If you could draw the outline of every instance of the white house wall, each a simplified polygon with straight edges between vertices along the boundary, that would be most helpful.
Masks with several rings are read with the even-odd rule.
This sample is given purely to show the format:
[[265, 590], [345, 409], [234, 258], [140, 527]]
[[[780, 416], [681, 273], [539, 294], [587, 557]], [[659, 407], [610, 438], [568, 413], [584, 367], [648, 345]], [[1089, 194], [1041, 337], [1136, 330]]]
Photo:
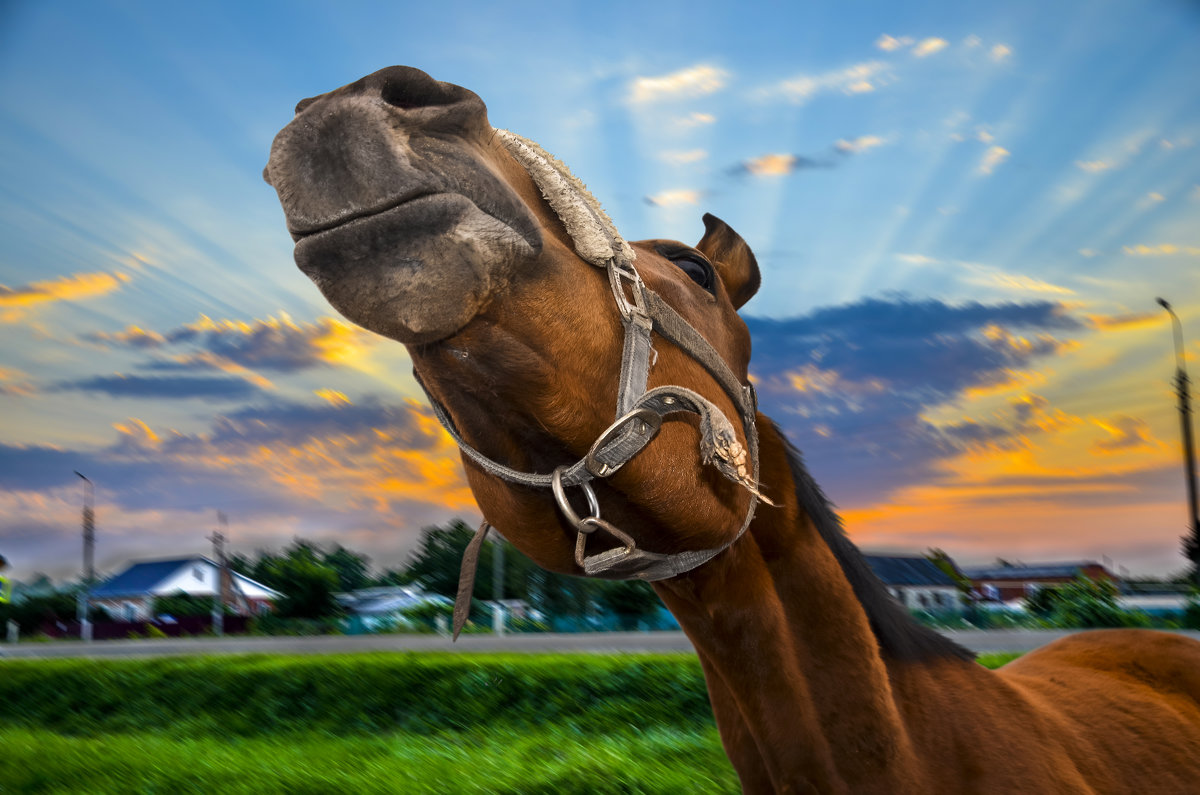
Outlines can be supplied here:
[[213, 596], [216, 591], [216, 567], [203, 560], [197, 560], [186, 563], [172, 575], [164, 579], [153, 591], [155, 595], [171, 595], [182, 591], [187, 594], [199, 596]]
[[[155, 595], [164, 596], [182, 592], [196, 596], [214, 596], [217, 590], [219, 571], [216, 565], [206, 560], [195, 560], [183, 565], [177, 572], [163, 580], [153, 591]], [[234, 574], [238, 588], [247, 599], [258, 600], [272, 600], [278, 598], [279, 594], [256, 584], [242, 575]]]

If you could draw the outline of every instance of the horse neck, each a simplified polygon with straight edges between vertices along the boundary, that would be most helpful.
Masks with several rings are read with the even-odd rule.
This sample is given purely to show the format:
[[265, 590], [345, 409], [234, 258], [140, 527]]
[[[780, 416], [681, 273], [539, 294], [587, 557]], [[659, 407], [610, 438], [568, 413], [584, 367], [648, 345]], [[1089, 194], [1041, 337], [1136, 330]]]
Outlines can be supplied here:
[[747, 536], [710, 563], [684, 576], [658, 583], [658, 591], [696, 647], [702, 662], [723, 740], [746, 785], [751, 783], [738, 760], [757, 760], [770, 778], [762, 786], [772, 790], [861, 791], [905, 792], [917, 765], [889, 681], [889, 670], [867, 616], [838, 560], [798, 501], [786, 444], [769, 423], [763, 423], [761, 482], [778, 507], [762, 506]]

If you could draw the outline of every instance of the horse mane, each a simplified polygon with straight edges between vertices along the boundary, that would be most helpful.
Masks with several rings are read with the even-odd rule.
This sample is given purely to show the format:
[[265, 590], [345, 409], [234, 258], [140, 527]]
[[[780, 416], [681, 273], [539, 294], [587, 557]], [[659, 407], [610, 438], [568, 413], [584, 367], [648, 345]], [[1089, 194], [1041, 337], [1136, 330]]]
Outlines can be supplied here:
[[900, 661], [920, 661], [942, 658], [974, 659], [974, 653], [928, 627], [921, 625], [892, 597], [872, 570], [861, 552], [847, 537], [840, 519], [826, 496], [805, 467], [801, 454], [776, 425], [775, 430], [784, 443], [795, 486], [795, 494], [802, 509], [807, 512], [821, 536], [834, 555], [866, 614], [873, 633], [885, 658]]

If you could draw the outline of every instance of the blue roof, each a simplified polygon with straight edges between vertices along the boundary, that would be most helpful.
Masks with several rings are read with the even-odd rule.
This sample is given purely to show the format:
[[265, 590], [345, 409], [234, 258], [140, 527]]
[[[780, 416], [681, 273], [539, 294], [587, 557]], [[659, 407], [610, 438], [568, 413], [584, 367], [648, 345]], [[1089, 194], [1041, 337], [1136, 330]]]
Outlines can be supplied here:
[[184, 566], [207, 559], [199, 555], [186, 558], [133, 563], [129, 568], [91, 590], [91, 597], [114, 597], [144, 595], [150, 592], [157, 586]]
[[879, 579], [886, 585], [896, 586], [903, 585], [916, 585], [950, 587], [956, 587], [954, 580], [927, 558], [908, 556], [885, 556], [865, 555], [866, 561]]

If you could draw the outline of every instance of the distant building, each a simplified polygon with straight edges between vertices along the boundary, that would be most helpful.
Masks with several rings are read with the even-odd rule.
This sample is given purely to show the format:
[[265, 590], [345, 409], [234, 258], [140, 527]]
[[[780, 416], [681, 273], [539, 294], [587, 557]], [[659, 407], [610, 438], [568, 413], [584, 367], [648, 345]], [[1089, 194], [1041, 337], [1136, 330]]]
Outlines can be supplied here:
[[868, 564], [894, 598], [910, 610], [922, 610], [934, 612], [961, 611], [962, 607], [959, 590], [954, 580], [930, 560], [922, 556], [896, 556], [864, 555]]
[[[121, 621], [147, 621], [155, 618], [155, 598], [177, 595], [181, 592], [196, 597], [216, 598], [222, 571], [217, 563], [204, 556], [195, 555], [189, 557], [155, 561], [134, 562], [125, 570], [95, 587], [90, 592], [90, 604], [105, 608], [112, 617]], [[269, 612], [282, 594], [240, 574], [231, 572], [231, 581], [225, 588], [225, 601], [242, 614], [258, 614]]]
[[337, 600], [348, 612], [347, 631], [351, 634], [386, 631], [413, 627], [414, 622], [409, 612], [431, 604], [443, 609], [447, 618], [453, 607], [453, 600], [441, 595], [429, 593], [413, 586], [382, 586], [335, 594]]
[[1099, 563], [1094, 561], [1074, 561], [1055, 563], [1001, 563], [995, 566], [966, 568], [962, 571], [971, 581], [973, 590], [983, 601], [998, 602], [1011, 602], [1020, 600], [1043, 588], [1061, 585], [1082, 576], [1097, 580], [1103, 580], [1119, 585], [1120, 579]]

